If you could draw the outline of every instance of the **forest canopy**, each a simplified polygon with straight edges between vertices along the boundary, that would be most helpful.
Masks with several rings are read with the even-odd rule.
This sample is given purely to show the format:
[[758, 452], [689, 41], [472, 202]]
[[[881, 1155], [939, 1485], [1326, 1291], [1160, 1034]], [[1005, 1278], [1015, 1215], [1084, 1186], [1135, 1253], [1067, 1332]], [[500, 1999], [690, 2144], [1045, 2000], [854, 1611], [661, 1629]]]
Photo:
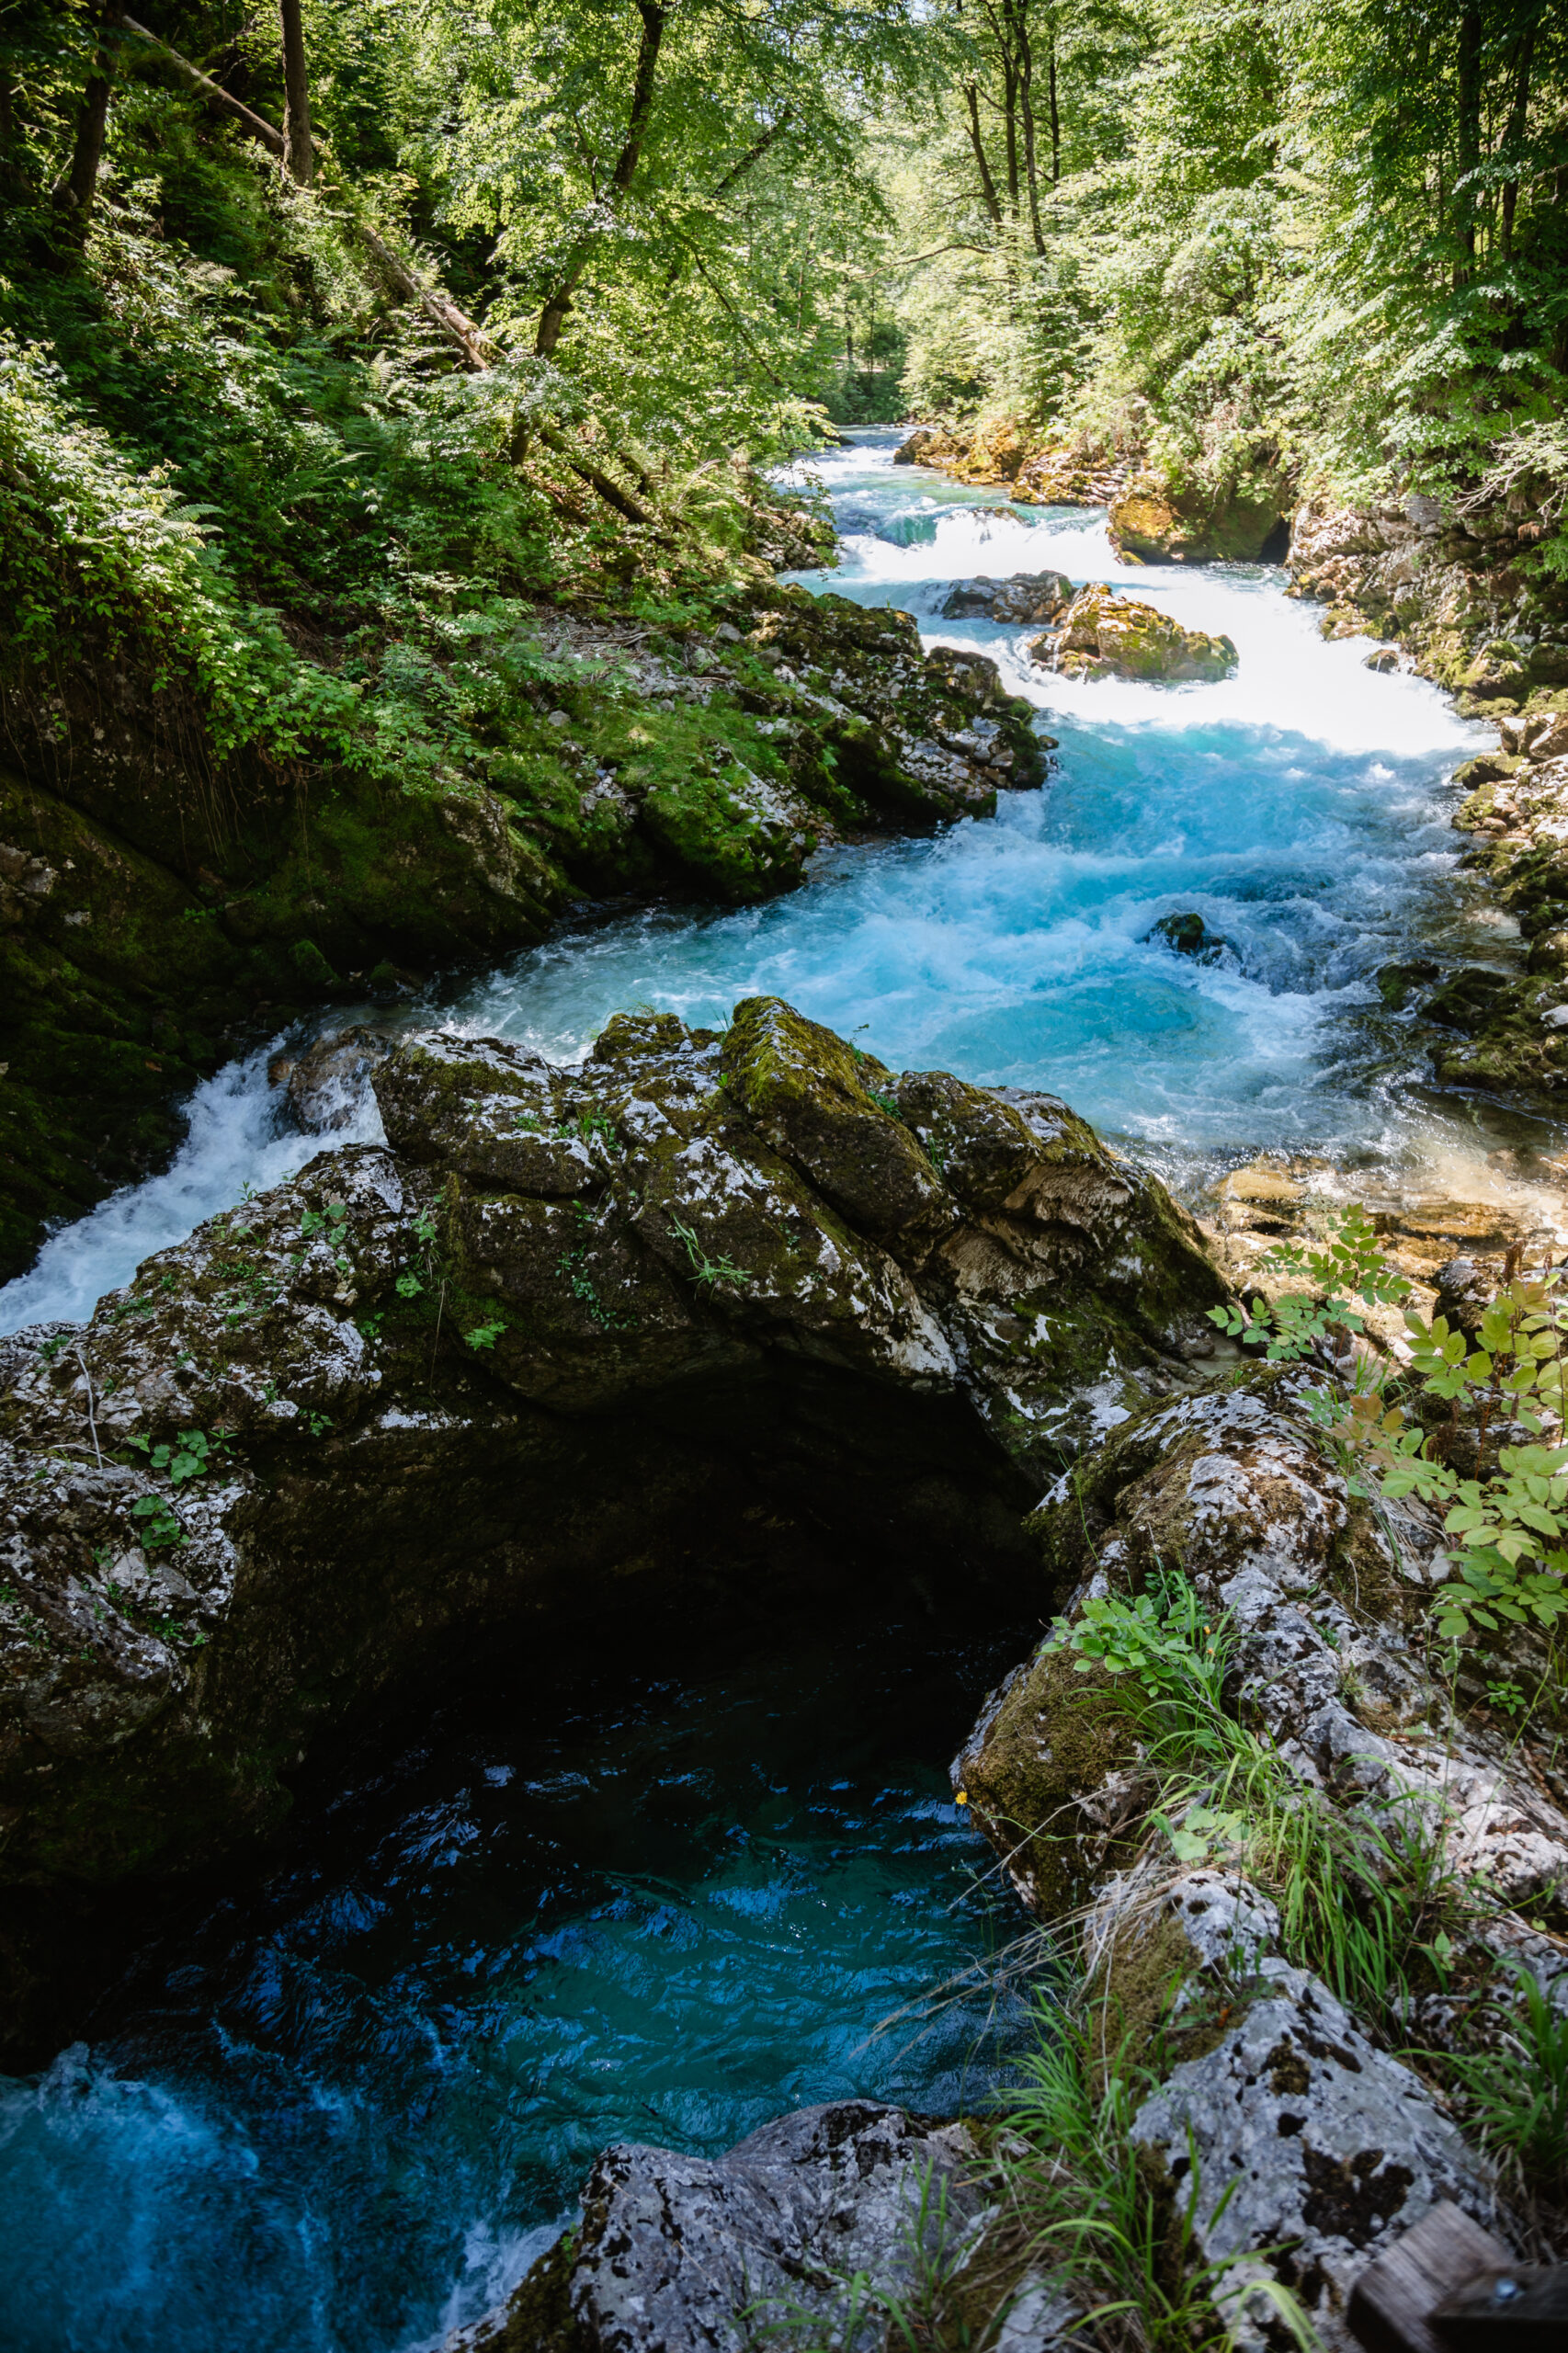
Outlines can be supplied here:
[[[1450, 499], [1527, 478], [1568, 489], [1568, 25], [1541, 0], [1484, 0], [1444, 9], [1379, 0], [143, 0], [144, 19], [93, 0], [7, 0], [0, 9], [0, 462], [12, 663], [94, 633], [196, 678], [216, 742], [334, 745], [395, 765], [459, 757], [465, 722], [452, 654], [502, 628], [516, 600], [574, 583], [656, 605], [736, 564], [756, 540], [756, 472], [838, 421], [1012, 418], [1040, 439], [1153, 466], [1224, 497], [1248, 478], [1365, 497], [1423, 487]], [[1563, 568], [1561, 530], [1538, 562]]]

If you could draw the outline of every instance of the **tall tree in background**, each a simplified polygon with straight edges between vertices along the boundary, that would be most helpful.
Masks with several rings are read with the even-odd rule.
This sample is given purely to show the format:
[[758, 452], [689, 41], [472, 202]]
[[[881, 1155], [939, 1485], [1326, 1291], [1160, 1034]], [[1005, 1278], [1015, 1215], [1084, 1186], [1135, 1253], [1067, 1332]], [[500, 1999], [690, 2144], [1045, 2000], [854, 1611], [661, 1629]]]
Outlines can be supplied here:
[[119, 29], [123, 22], [123, 11], [117, 6], [104, 7], [99, 17], [90, 72], [83, 93], [70, 162], [51, 190], [54, 203], [66, 218], [75, 243], [85, 244], [96, 198], [110, 98], [119, 56]]
[[300, 0], [279, 0], [285, 91], [283, 170], [297, 186], [310, 187], [314, 176], [314, 150], [310, 102], [310, 88]]

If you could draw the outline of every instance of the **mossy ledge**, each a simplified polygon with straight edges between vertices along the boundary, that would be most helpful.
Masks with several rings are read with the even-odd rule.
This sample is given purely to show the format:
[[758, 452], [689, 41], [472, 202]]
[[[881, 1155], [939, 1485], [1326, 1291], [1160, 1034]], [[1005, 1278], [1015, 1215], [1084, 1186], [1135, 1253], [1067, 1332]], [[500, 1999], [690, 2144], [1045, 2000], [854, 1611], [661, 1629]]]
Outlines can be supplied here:
[[912, 618], [758, 579], [678, 632], [541, 606], [516, 633], [506, 702], [488, 718], [483, 774], [380, 762], [215, 755], [191, 696], [108, 658], [10, 678], [0, 700], [0, 1279], [26, 1266], [44, 1231], [165, 1159], [179, 1136], [178, 1100], [233, 1051], [322, 1001], [403, 993], [437, 969], [497, 958], [543, 939], [562, 918], [590, 904], [675, 894], [744, 904], [798, 886], [812, 849], [832, 841], [992, 813], [998, 790], [1039, 785], [1051, 745], [984, 657], [923, 650]]

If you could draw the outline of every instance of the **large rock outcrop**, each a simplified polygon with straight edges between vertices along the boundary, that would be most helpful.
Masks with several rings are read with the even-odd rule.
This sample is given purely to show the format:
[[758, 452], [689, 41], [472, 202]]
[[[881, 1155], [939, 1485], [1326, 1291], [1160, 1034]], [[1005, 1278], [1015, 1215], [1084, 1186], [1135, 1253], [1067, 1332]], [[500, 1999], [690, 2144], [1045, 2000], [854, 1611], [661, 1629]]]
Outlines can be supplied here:
[[1221, 560], [1254, 562], [1285, 554], [1284, 502], [1279, 480], [1267, 471], [1246, 474], [1223, 494], [1195, 481], [1177, 483], [1155, 472], [1135, 475], [1109, 502], [1109, 535], [1117, 551], [1145, 562], [1201, 563]]
[[1505, 499], [1456, 515], [1423, 493], [1362, 510], [1309, 502], [1294, 517], [1289, 558], [1291, 595], [1328, 605], [1323, 626], [1327, 635], [1368, 633], [1399, 640], [1409, 647], [1422, 674], [1458, 693], [1466, 715], [1498, 716], [1554, 700], [1568, 682], [1568, 592], [1561, 582], [1528, 564], [1541, 532], [1540, 503], [1523, 483]]
[[[344, 1148], [152, 1259], [84, 1325], [6, 1342], [0, 1410], [0, 1801], [14, 1916], [47, 1926], [54, 1894], [187, 1869], [278, 1819], [291, 1776], [322, 1732], [486, 1624], [593, 1607], [727, 1606], [738, 1590], [814, 1590], [811, 1580], [937, 1572], [998, 1580], [1034, 1574], [1020, 1520], [1051, 1470], [1152, 1396], [1196, 1385], [1217, 1344], [1205, 1311], [1226, 1293], [1191, 1220], [1054, 1097], [890, 1070], [775, 999], [748, 999], [722, 1036], [661, 1016], [615, 1018], [581, 1068], [556, 1069], [507, 1044], [437, 1034], [407, 1039], [372, 1071], [389, 1142]], [[27, 1935], [11, 1950], [19, 2025], [29, 1967]]]
[[255, 1015], [336, 996], [397, 995], [437, 966], [501, 955], [544, 938], [567, 906], [585, 897], [685, 892], [744, 904], [796, 887], [815, 847], [847, 835], [993, 812], [997, 790], [1040, 784], [1050, 746], [982, 654], [924, 651], [910, 616], [759, 580], [708, 633], [671, 637], [635, 624], [540, 608], [518, 643], [517, 679], [482, 774], [407, 769], [408, 791], [352, 767], [286, 777], [204, 752], [199, 714], [114, 671], [5, 693], [0, 707], [15, 775], [0, 771], [0, 1279], [24, 1267], [49, 1221], [78, 1216], [106, 1191], [165, 1158], [179, 1132], [174, 1105], [222, 1061]]
[[1117, 676], [1143, 681], [1219, 681], [1234, 672], [1237, 652], [1230, 637], [1188, 630], [1149, 603], [1119, 595], [1104, 584], [1089, 584], [1080, 590], [1049, 630], [1029, 649], [1034, 660], [1074, 679]]
[[[1278, 1904], [1246, 1875], [1247, 1833], [1222, 1820], [1189, 1839], [1207, 1864], [1176, 1859], [1161, 1776], [1120, 1680], [1052, 1636], [993, 1695], [952, 1772], [1027, 1907], [1050, 1921], [1085, 1904], [1084, 1961], [1099, 2044], [1153, 2070], [1130, 2126], [1158, 2182], [1192, 2203], [1196, 2259], [1233, 2263], [1220, 2296], [1245, 2346], [1269, 2342], [1256, 2284], [1271, 2279], [1293, 2290], [1333, 2353], [1351, 2353], [1346, 2310], [1355, 2279], [1388, 2239], [1445, 2199], [1508, 2235], [1497, 2180], [1431, 2086], [1390, 2051], [1389, 2021], [1355, 2018], [1340, 1997], [1290, 1949]], [[1227, 1628], [1226, 1704], [1263, 1736], [1285, 1780], [1372, 1836], [1432, 1841], [1434, 1882], [1485, 1890], [1444, 1989], [1410, 1992], [1394, 2046], [1494, 2047], [1514, 1995], [1499, 1961], [1521, 1961], [1568, 1994], [1561, 1952], [1526, 1917], [1568, 1892], [1568, 1797], [1549, 1744], [1482, 1711], [1461, 1716], [1430, 1659], [1426, 1610], [1431, 1579], [1444, 1574], [1439, 1530], [1419, 1510], [1371, 1509], [1326, 1459], [1297, 1372], [1276, 1367], [1205, 1395], [1151, 1409], [1059, 1483], [1032, 1523], [1071, 1625], [1093, 1597], [1143, 1593], [1162, 1574], [1181, 1571], [1210, 1627]]]

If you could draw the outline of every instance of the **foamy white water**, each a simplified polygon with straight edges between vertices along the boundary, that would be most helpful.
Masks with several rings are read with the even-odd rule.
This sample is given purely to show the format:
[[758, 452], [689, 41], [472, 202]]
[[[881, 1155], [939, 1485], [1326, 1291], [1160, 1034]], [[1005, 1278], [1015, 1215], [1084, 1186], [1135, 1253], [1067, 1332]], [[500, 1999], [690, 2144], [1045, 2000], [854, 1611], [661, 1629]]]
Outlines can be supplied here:
[[327, 1143], [385, 1140], [375, 1101], [367, 1094], [348, 1126], [327, 1137], [303, 1134], [288, 1123], [284, 1089], [268, 1084], [267, 1065], [281, 1040], [228, 1064], [195, 1090], [187, 1107], [188, 1131], [168, 1170], [138, 1185], [121, 1188], [84, 1218], [50, 1237], [31, 1269], [0, 1290], [0, 1333], [52, 1318], [86, 1319], [99, 1297], [125, 1282], [143, 1258], [185, 1238], [204, 1220], [252, 1192], [261, 1192], [291, 1177]]
[[[843, 539], [843, 564], [808, 585], [914, 612], [926, 642], [983, 646], [1062, 745], [1043, 791], [1004, 794], [996, 818], [821, 855], [804, 889], [760, 907], [722, 913], [653, 907], [609, 926], [559, 938], [423, 1003], [407, 1018], [515, 1038], [560, 1061], [580, 1058], [611, 1012], [642, 1003], [715, 1023], [745, 994], [777, 992], [901, 1067], [945, 1066], [980, 1082], [1044, 1085], [1172, 1172], [1268, 1147], [1473, 1172], [1510, 1123], [1506, 1114], [1433, 1101], [1419, 1051], [1381, 1010], [1373, 977], [1381, 963], [1415, 952], [1509, 964], [1515, 927], [1483, 904], [1457, 866], [1452, 768], [1492, 739], [1423, 680], [1365, 668], [1369, 641], [1324, 642], [1315, 608], [1289, 600], [1276, 566], [1129, 566], [1114, 558], [1098, 511], [994, 508], [997, 496], [889, 463], [897, 435], [873, 431], [813, 462], [832, 495]], [[241, 1195], [292, 1173], [320, 1144], [284, 1131], [259, 1054], [199, 1089], [189, 1139], [169, 1174], [124, 1194], [50, 1242], [35, 1270], [0, 1291], [0, 1330], [51, 1315], [82, 1315], [143, 1257]], [[1063, 680], [1029, 662], [1030, 630], [942, 620], [938, 609], [954, 578], [1049, 569], [1109, 584], [1237, 643], [1237, 676], [1215, 686]], [[1149, 934], [1160, 916], [1194, 911], [1231, 945], [1220, 964], [1199, 968]]]

